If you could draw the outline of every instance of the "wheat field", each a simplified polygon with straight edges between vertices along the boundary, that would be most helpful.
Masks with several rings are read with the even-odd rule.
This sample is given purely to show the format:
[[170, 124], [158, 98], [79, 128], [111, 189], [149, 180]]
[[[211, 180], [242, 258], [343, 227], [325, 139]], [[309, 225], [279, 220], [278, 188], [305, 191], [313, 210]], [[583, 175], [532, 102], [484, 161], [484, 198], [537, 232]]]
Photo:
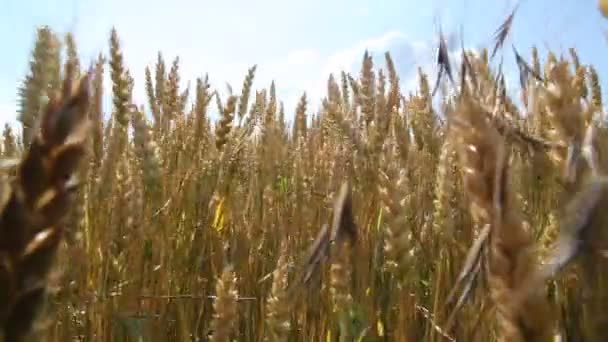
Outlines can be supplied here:
[[[459, 64], [450, 61], [444, 40], [439, 41], [437, 65], [443, 72], [437, 85], [419, 68], [417, 91], [405, 94], [389, 51], [382, 61], [364, 53], [359, 74], [327, 74], [327, 87], [320, 111], [312, 109], [304, 92], [294, 113], [287, 113], [274, 85], [255, 85], [256, 65], [252, 64], [239, 89], [224, 95], [212, 88], [208, 77], [198, 78], [193, 88], [180, 88], [180, 60], [166, 61], [160, 51], [155, 65], [145, 66], [145, 80], [133, 80], [124, 63], [118, 31], [109, 32], [109, 49], [88, 70], [79, 59], [75, 36], [61, 36], [48, 27], [39, 27], [28, 73], [19, 88], [19, 132], [6, 125], [2, 137], [0, 244], [0, 319], [4, 341], [569, 341], [608, 341], [608, 237], [602, 205], [608, 203], [608, 124], [603, 112], [601, 84], [596, 68], [579, 59], [574, 49], [563, 55], [513, 50], [502, 46], [512, 21], [507, 17], [494, 45], [478, 51], [461, 51]], [[521, 71], [517, 89], [507, 89], [496, 53], [515, 59]], [[148, 103], [134, 103], [133, 87], [145, 87]], [[104, 82], [112, 83], [112, 93], [104, 93]], [[112, 98], [112, 108], [103, 107], [104, 98]], [[112, 78], [103, 79], [107, 67]]]

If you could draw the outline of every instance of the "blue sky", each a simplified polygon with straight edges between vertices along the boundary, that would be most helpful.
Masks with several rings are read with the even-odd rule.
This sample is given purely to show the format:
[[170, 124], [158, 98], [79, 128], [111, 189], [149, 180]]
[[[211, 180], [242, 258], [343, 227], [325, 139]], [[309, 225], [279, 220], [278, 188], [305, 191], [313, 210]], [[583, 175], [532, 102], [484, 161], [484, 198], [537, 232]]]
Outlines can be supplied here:
[[[462, 26], [466, 46], [472, 47], [490, 46], [494, 31], [514, 6], [516, 1], [500, 0], [428, 0], [424, 1], [380, 0], [321, 1], [235, 0], [214, 1], [198, 0], [104, 0], [5, 0], [0, 13], [0, 36], [5, 48], [0, 57], [0, 123], [15, 121], [16, 91], [19, 80], [25, 75], [37, 25], [47, 24], [60, 33], [74, 31], [84, 64], [88, 64], [100, 51], [107, 54], [109, 33], [112, 26], [117, 28], [123, 46], [126, 62], [136, 80], [135, 99], [141, 103], [145, 102], [143, 82], [144, 66], [153, 65], [158, 51], [162, 51], [167, 62], [179, 55], [181, 62], [181, 75], [184, 85], [207, 72], [213, 85], [223, 90], [227, 81], [239, 92], [247, 69], [254, 64], [258, 64], [258, 72], [254, 84], [258, 88], [266, 87], [275, 79], [280, 99], [285, 101], [288, 111], [292, 110], [302, 92], [307, 91], [314, 106], [326, 90], [325, 83], [330, 72], [357, 71], [365, 48], [377, 54], [376, 63], [383, 65], [382, 52], [389, 50], [394, 58], [406, 88], [414, 85], [417, 65], [434, 73], [433, 66], [437, 28], [440, 22], [444, 32], [457, 37]], [[583, 62], [595, 64], [603, 78], [608, 71], [608, 44], [603, 32], [608, 29], [608, 20], [601, 17], [595, 0], [523, 0], [515, 19], [512, 40], [525, 56], [534, 43], [541, 49], [548, 47], [560, 52], [576, 46]], [[509, 60], [513, 55], [507, 49]]]

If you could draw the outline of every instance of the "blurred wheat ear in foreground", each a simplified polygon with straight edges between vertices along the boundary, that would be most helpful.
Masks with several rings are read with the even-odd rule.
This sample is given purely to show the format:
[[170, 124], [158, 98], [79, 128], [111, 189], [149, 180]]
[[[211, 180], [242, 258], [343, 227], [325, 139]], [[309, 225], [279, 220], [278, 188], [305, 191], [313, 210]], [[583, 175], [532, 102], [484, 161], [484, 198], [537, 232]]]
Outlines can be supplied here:
[[84, 77], [73, 83], [73, 70], [67, 70], [60, 94], [52, 97], [44, 109], [37, 129], [18, 164], [14, 173], [2, 180], [1, 190], [0, 243], [0, 287], [0, 321], [5, 341], [22, 341], [35, 329], [37, 316], [43, 307], [50, 287], [50, 276], [56, 253], [64, 233], [63, 220], [71, 207], [73, 194], [80, 182], [75, 177], [75, 172], [85, 155], [85, 143], [89, 130], [89, 123], [86, 115], [89, 102], [88, 77]]

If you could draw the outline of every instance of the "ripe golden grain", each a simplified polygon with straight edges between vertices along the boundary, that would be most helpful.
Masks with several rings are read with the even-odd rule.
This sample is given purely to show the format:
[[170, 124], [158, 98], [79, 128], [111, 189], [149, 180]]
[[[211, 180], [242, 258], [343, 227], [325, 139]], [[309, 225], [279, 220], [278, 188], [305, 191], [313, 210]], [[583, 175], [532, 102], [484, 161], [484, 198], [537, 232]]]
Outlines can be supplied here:
[[[359, 74], [328, 75], [327, 90], [319, 110], [312, 107], [309, 93], [302, 93], [294, 113], [286, 113], [277, 84], [255, 85], [256, 64], [247, 71], [239, 95], [230, 88], [225, 99], [212, 85], [213, 73], [197, 79], [195, 89], [181, 89], [181, 59], [174, 57], [169, 67], [160, 51], [153, 66], [141, 66], [146, 76], [140, 85], [126, 66], [117, 30], [110, 31], [109, 55], [96, 58], [90, 89], [72, 79], [80, 72], [77, 37], [66, 35], [66, 69], [60, 70], [61, 41], [49, 27], [39, 28], [30, 70], [19, 90], [21, 131], [15, 133], [8, 124], [3, 131], [0, 202], [0, 327], [12, 342], [35, 330], [48, 341], [163, 340], [316, 341], [327, 339], [417, 341], [490, 341], [607, 340], [608, 270], [605, 259], [608, 234], [600, 228], [607, 222], [604, 173], [608, 150], [608, 130], [603, 122], [601, 78], [596, 69], [570, 49], [570, 60], [548, 51], [544, 63], [536, 47], [530, 53], [514, 50], [524, 100], [522, 106], [512, 99], [498, 63], [490, 57], [501, 52], [515, 19], [512, 13], [498, 29], [493, 51], [462, 51], [462, 64], [457, 69], [442, 38], [439, 65], [448, 78], [436, 81], [419, 68], [417, 90], [404, 95], [396, 64], [387, 51], [383, 65], [369, 52], [364, 53]], [[132, 87], [143, 87], [148, 104], [134, 103]], [[47, 306], [46, 320], [36, 321], [33, 314], [42, 302]], [[112, 94], [104, 94], [104, 68], [109, 68]], [[111, 96], [112, 108], [103, 108], [103, 96]], [[70, 177], [76, 174], [83, 181], [77, 189]], [[61, 226], [69, 232], [67, 244], [62, 242]], [[432, 97], [439, 88], [447, 90], [440, 99]]]

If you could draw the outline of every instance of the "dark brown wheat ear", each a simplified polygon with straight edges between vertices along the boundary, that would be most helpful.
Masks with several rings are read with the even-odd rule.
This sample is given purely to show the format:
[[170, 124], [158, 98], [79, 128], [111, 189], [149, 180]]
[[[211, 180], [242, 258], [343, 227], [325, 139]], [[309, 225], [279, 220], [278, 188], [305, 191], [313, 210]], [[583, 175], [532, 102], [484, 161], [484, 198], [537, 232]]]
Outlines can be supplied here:
[[505, 20], [496, 31], [494, 37], [495, 43], [494, 47], [492, 51], [491, 58], [495, 58], [494, 57], [498, 51], [503, 45], [511, 30], [511, 29], [515, 15], [519, 6], [518, 3], [513, 10]]
[[449, 57], [449, 53], [447, 45], [446, 40], [442, 32], [440, 30], [439, 37], [439, 44], [437, 52], [437, 58], [436, 62], [439, 69], [436, 81], [433, 89], [431, 93], [434, 98], [436, 93], [439, 88], [444, 73], [447, 75], [449, 80], [453, 86], [455, 85], [453, 76], [452, 69]]
[[334, 203], [333, 221], [331, 231], [327, 225], [323, 225], [316, 238], [309, 250], [308, 256], [301, 272], [296, 282], [294, 282], [289, 292], [292, 293], [302, 285], [307, 284], [315, 273], [318, 271], [322, 263], [330, 257], [330, 249], [334, 246], [336, 252], [342, 247], [343, 243], [348, 242], [353, 245], [357, 242], [358, 230], [353, 217], [351, 185], [346, 181], [341, 187]]
[[74, 178], [74, 172], [85, 153], [85, 140], [89, 127], [86, 113], [89, 99], [88, 76], [80, 80], [74, 85], [71, 77], [72, 71], [68, 66], [61, 94], [51, 99], [42, 116], [37, 133], [19, 164], [15, 178], [0, 185], [0, 326], [5, 341], [22, 341], [30, 334], [36, 317], [46, 297], [47, 280], [57, 248], [61, 240], [64, 228], [61, 223], [71, 204], [71, 196], [77, 184]]

